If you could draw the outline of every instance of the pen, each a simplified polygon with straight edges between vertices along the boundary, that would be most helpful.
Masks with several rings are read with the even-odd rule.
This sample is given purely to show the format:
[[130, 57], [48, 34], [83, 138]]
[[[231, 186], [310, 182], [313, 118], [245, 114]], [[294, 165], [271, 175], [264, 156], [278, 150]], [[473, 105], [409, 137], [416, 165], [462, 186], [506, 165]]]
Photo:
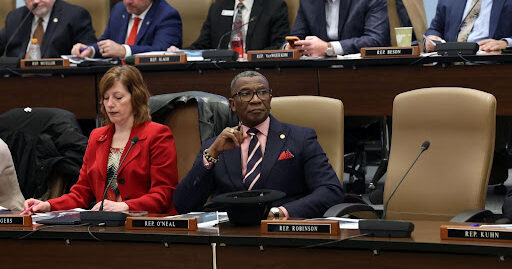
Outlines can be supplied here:
[[23, 215], [29, 212], [33, 207], [37, 206], [40, 202], [37, 202], [35, 203], [31, 206], [19, 214], [22, 215]]
[[242, 123], [240, 120], [239, 123], [237, 127], [237, 130], [240, 131], [242, 130]]
[[470, 225], [470, 227], [478, 227], [481, 225], [477, 223], [475, 224]]
[[78, 51], [81, 53], [88, 49], [92, 47], [91, 45], [88, 46], [84, 48], [82, 48]]

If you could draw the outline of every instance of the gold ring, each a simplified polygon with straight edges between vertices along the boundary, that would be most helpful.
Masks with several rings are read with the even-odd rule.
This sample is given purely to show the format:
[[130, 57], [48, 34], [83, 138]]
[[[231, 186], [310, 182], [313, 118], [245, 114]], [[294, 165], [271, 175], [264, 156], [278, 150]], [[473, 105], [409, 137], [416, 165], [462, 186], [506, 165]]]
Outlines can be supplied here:
[[234, 133], [234, 129], [232, 128], [230, 128], [229, 131], [232, 135]]

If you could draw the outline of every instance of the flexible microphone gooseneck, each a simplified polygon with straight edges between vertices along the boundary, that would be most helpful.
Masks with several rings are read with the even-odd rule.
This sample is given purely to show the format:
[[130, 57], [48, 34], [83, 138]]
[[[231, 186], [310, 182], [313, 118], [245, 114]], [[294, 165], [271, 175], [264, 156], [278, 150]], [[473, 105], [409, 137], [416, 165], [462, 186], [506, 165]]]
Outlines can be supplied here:
[[407, 221], [403, 221], [385, 220], [388, 205], [390, 201], [394, 195], [401, 184], [424, 151], [428, 149], [430, 145], [430, 141], [424, 141], [421, 146], [421, 150], [413, 162], [403, 176], [399, 182], [394, 188], [386, 202], [383, 208], [383, 214], [381, 219], [367, 219], [359, 221], [359, 228], [361, 234], [369, 234], [370, 236], [381, 237], [393, 237], [397, 238], [402, 237], [409, 237], [414, 229], [413, 223]]
[[13, 39], [24, 24], [28, 18], [29, 18], [33, 11], [37, 8], [38, 4], [39, 3], [34, 3], [32, 7], [33, 8], [28, 11], [30, 12], [26, 14], [22, 21], [15, 30], [7, 42], [3, 52], [2, 57], [6, 57], [8, 47]]
[[[107, 211], [103, 211], [103, 206], [106, 194], [111, 185], [114, 180], [108, 180], [108, 171], [107, 176], [108, 184], [106, 184], [104, 192], [102, 198], [99, 211], [84, 211], [80, 212], [80, 217], [81, 223], [87, 223], [91, 225], [95, 225], [116, 226], [123, 226], [127, 216], [124, 212]], [[120, 161], [119, 166], [120, 168], [123, 163], [131, 149], [139, 140], [137, 136], [135, 136], [131, 139], [131, 143], [123, 159]]]
[[254, 16], [250, 18], [249, 21], [236, 27], [235, 27], [231, 30], [225, 33], [220, 37], [217, 47], [217, 49], [220, 49], [223, 39], [229, 34], [240, 29], [246, 25], [256, 20], [257, 16]]

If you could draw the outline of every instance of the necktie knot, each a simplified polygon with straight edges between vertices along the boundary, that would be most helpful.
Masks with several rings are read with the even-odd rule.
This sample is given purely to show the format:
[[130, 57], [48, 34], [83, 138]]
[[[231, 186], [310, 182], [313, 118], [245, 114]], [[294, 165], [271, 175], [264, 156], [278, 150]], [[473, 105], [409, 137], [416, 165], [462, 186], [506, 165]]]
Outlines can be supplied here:
[[253, 136], [259, 133], [260, 131], [258, 129], [254, 128], [250, 128], [247, 132], [247, 134], [250, 134], [248, 135]]

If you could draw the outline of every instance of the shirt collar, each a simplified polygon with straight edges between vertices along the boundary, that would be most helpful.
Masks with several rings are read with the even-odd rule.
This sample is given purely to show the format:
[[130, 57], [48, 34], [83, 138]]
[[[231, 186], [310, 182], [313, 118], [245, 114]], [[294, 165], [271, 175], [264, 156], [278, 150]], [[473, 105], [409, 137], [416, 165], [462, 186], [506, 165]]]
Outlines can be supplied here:
[[[256, 126], [252, 127], [258, 129], [259, 132], [260, 130], [260, 133], [267, 137], [268, 135], [269, 128], [270, 124], [270, 117], [267, 117], [267, 119], [261, 123]], [[244, 125], [242, 125], [243, 134], [246, 134], [247, 132], [250, 128]]]
[[137, 17], [141, 19], [141, 21], [143, 21], [146, 15], [152, 6], [153, 2], [152, 2], [144, 12], [143, 12], [139, 15], [132, 14], [132, 17], [131, 18], [133, 19]]
[[[53, 7], [51, 8], [50, 8], [48, 13], [44, 16], [42, 17], [43, 23], [48, 23], [52, 12], [53, 11]], [[34, 16], [35, 22], [38, 23], [39, 19], [39, 17], [35, 15]]]

